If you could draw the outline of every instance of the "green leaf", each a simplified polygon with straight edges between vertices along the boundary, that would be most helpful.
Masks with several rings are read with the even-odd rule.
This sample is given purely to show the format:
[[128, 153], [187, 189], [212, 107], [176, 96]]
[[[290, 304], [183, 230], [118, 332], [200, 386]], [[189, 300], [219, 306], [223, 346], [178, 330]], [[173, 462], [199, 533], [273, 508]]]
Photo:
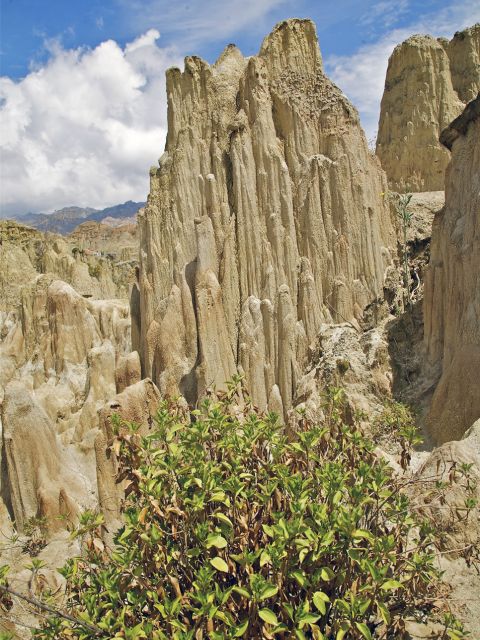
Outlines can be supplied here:
[[240, 637], [244, 635], [247, 630], [249, 625], [249, 622], [248, 617], [245, 621], [235, 628], [234, 636], [232, 637]]
[[351, 624], [347, 621], [342, 621], [340, 624], [340, 628], [336, 635], [336, 640], [343, 640], [344, 637], [347, 632], [350, 628]]
[[371, 633], [369, 629], [365, 623], [355, 622], [355, 624], [357, 628], [365, 639], [368, 640], [373, 640]]
[[333, 579], [335, 574], [334, 573], [332, 569], [328, 567], [323, 567], [320, 572], [320, 576], [323, 581], [329, 581]]
[[306, 578], [303, 572], [299, 571], [295, 571], [290, 575], [295, 578], [301, 587], [304, 587], [306, 583]]
[[259, 610], [258, 614], [261, 619], [267, 623], [271, 625], [277, 626], [278, 625], [278, 621], [277, 617], [274, 612], [267, 608], [266, 608]]
[[377, 601], [376, 603], [382, 619], [386, 625], [389, 625], [391, 620], [390, 612], [385, 604]]
[[260, 558], [260, 567], [262, 567], [266, 565], [271, 563], [271, 558], [269, 554], [265, 549], [264, 551], [262, 551]]
[[352, 537], [355, 539], [365, 539], [371, 542], [375, 541], [374, 540], [374, 537], [371, 532], [362, 529], [358, 529], [354, 531], [353, 530]]
[[224, 514], [220, 512], [218, 513], [216, 513], [215, 516], [221, 523], [225, 524], [231, 528], [233, 528], [233, 524], [231, 520]]
[[293, 622], [294, 619], [294, 609], [292, 605], [288, 603], [283, 603], [283, 606], [285, 610], [286, 610], [289, 617]]
[[210, 562], [215, 569], [222, 572], [228, 573], [229, 569], [227, 564], [223, 558], [222, 560], [222, 558], [218, 556], [210, 560]]
[[212, 534], [207, 537], [206, 546], [207, 548], [211, 548], [213, 546], [217, 548], [222, 549], [226, 547], [228, 543], [226, 539], [222, 536], [218, 534]]
[[233, 591], [249, 599], [251, 598], [249, 591], [244, 588], [236, 586], [234, 586], [233, 589]]
[[313, 602], [316, 608], [324, 615], [326, 612], [326, 603], [330, 601], [329, 597], [324, 592], [318, 591], [313, 594]]
[[403, 588], [403, 586], [401, 582], [392, 579], [387, 581], [382, 584], [380, 588], [385, 591], [398, 589], [399, 588]]
[[295, 632], [296, 635], [299, 640], [307, 640], [306, 636], [305, 635], [302, 630], [298, 629], [296, 629]]
[[272, 597], [278, 593], [278, 587], [273, 585], [267, 585], [262, 591], [259, 600], [262, 601], [271, 597]]

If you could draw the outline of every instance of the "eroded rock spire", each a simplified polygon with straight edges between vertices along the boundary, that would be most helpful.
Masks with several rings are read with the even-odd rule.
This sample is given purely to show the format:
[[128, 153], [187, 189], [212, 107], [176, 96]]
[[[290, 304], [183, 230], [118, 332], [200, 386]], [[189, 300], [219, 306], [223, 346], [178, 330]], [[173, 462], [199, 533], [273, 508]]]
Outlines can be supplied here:
[[324, 73], [314, 24], [308, 20], [292, 19], [279, 24], [263, 42], [259, 55], [247, 59], [231, 44], [213, 67], [197, 57], [186, 58], [184, 72], [174, 68], [167, 73], [169, 131], [159, 168], [152, 168], [150, 194], [144, 214], [139, 217], [141, 256], [138, 299], [135, 312], [140, 329], [138, 343], [144, 375], [152, 377], [163, 393], [182, 393], [192, 403], [210, 384], [219, 387], [236, 371], [244, 371], [252, 399], [262, 408], [290, 409], [299, 375], [304, 371], [322, 321], [356, 321], [370, 302], [381, 295], [385, 269], [391, 260], [390, 249], [396, 244], [388, 206], [382, 196], [387, 184], [378, 162], [369, 152], [356, 110]]

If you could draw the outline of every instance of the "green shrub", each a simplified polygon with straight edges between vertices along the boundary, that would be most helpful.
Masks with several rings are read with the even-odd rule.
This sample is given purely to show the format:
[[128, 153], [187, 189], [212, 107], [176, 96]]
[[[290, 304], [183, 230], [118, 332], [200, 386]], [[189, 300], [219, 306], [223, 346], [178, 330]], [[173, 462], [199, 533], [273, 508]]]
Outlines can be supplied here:
[[[190, 640], [239, 638], [334, 639], [402, 638], [406, 614], [421, 610], [423, 615], [432, 615], [438, 575], [433, 565], [432, 530], [410, 514], [408, 501], [387, 464], [373, 453], [373, 446], [356, 427], [343, 424], [342, 394], [337, 388], [326, 397], [324, 424], [314, 424], [301, 414], [297, 432], [287, 437], [275, 414], [262, 415], [249, 404], [239, 407], [233, 383], [227, 393], [205, 399], [198, 410], [191, 412], [171, 400], [161, 404], [152, 432], [142, 437], [134, 425], [123, 425], [111, 446], [120, 459], [120, 481], [126, 482], [125, 526], [118, 532], [112, 552], [100, 541], [101, 517], [86, 513], [80, 527], [86, 555], [68, 562], [62, 571], [68, 582], [66, 613], [82, 620], [80, 625], [58, 616], [50, 619], [34, 636], [41, 640], [102, 637], [112, 639]], [[448, 631], [451, 638], [462, 638], [461, 632]]]

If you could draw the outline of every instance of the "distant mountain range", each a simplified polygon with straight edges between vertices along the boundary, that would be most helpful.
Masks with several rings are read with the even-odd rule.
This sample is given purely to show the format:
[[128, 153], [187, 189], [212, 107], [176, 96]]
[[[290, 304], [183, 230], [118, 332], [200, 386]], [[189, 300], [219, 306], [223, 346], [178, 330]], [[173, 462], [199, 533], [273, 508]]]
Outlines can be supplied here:
[[40, 213], [28, 213], [9, 216], [12, 219], [41, 231], [48, 231], [65, 235], [71, 232], [80, 224], [86, 221], [91, 221], [100, 222], [107, 218], [121, 219], [125, 218], [127, 223], [132, 221], [131, 219], [146, 202], [139, 202], [127, 201], [127, 202], [100, 210], [89, 207], [82, 208], [75, 206], [65, 207], [50, 214]]

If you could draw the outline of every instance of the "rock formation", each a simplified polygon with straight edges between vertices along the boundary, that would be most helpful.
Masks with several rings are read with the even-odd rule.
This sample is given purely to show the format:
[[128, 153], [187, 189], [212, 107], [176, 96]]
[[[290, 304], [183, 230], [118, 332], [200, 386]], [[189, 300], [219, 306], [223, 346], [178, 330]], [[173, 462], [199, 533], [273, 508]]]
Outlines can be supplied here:
[[[0, 230], [0, 413], [3, 430], [0, 449], [0, 500], [6, 504], [18, 530], [22, 531], [32, 517], [46, 516], [51, 530], [63, 525], [57, 516], [74, 518], [80, 510], [98, 505], [95, 465], [94, 441], [99, 425], [98, 411], [119, 392], [140, 379], [138, 354], [131, 353], [128, 282], [134, 272], [133, 263], [123, 264], [94, 252], [88, 253], [78, 246], [79, 232], [74, 240], [40, 232], [11, 221], [1, 221]], [[111, 235], [119, 238], [102, 242], [104, 251], [122, 239], [124, 233], [115, 229]], [[123, 299], [99, 299], [106, 295], [122, 295]]]
[[181, 393], [192, 403], [210, 384], [219, 387], [238, 370], [244, 372], [253, 400], [261, 407], [289, 411], [298, 380], [313, 348], [322, 321], [358, 321], [367, 305], [382, 294], [384, 275], [395, 240], [389, 210], [381, 195], [387, 184], [376, 160], [369, 152], [356, 110], [324, 74], [314, 26], [309, 20], [291, 20], [280, 23], [264, 41], [259, 54], [247, 59], [231, 44], [212, 67], [197, 57], [186, 58], [184, 72], [174, 68], [167, 72], [168, 138], [159, 168], [152, 168], [150, 194], [144, 213], [139, 215], [141, 262], [138, 293], [132, 296], [134, 347], [140, 352], [143, 375], [152, 377], [163, 393]]
[[387, 174], [390, 188], [397, 191], [434, 191], [443, 189], [445, 169], [449, 161], [449, 152], [438, 143], [439, 133], [461, 112], [462, 104], [453, 88], [448, 55], [442, 43], [430, 36], [414, 36], [397, 46], [390, 57], [382, 101], [376, 151]]
[[[134, 280], [136, 262], [135, 255], [139, 253], [135, 227], [112, 229], [96, 223], [89, 223], [78, 228], [71, 236], [63, 237], [49, 233], [43, 233], [15, 222], [1, 220], [0, 225], [0, 311], [14, 308], [18, 304], [21, 288], [32, 281], [36, 275], [49, 273], [68, 283], [82, 296], [101, 299], [116, 298], [128, 298], [130, 286]], [[92, 238], [91, 227], [98, 233], [97, 239]]]
[[100, 413], [100, 430], [95, 442], [95, 448], [99, 505], [105, 518], [105, 522], [110, 538], [121, 524], [120, 506], [123, 495], [123, 485], [116, 482], [118, 467], [116, 455], [111, 446], [114, 434], [112, 422], [112, 416], [116, 415], [123, 422], [130, 422], [140, 425], [140, 433], [144, 435], [153, 424], [153, 417], [157, 412], [161, 399], [159, 391], [150, 379], [144, 379], [128, 387], [105, 404]]
[[63, 526], [57, 516], [65, 516], [71, 520], [75, 518], [82, 503], [87, 507], [88, 493], [84, 492], [80, 470], [67, 450], [63, 448], [57, 440], [52, 422], [21, 382], [13, 381], [6, 387], [2, 414], [5, 463], [8, 477], [8, 485], [3, 492], [12, 511], [18, 532], [23, 530], [27, 521], [38, 516], [47, 517], [50, 529]]
[[453, 87], [462, 101], [466, 103], [474, 99], [476, 95], [480, 90], [480, 22], [473, 26], [455, 34], [451, 41], [448, 43], [447, 52], [449, 58]]
[[467, 101], [475, 97], [480, 88], [480, 24], [457, 33], [451, 41], [416, 35], [397, 46], [390, 57], [382, 101], [376, 151], [387, 174], [390, 188], [397, 191], [430, 191], [443, 190], [445, 170], [450, 158], [448, 150], [439, 143], [439, 134], [463, 109]]
[[433, 397], [428, 421], [429, 430], [436, 442], [442, 443], [454, 439], [459, 439], [480, 415], [480, 399], [478, 375], [480, 368], [480, 116], [480, 94], [441, 135], [441, 141], [451, 149], [452, 157], [446, 176], [446, 200], [444, 209], [435, 217], [432, 233], [431, 258], [425, 284], [425, 340], [429, 364], [439, 379]]
[[[23, 288], [19, 318], [8, 323], [0, 349], [0, 385], [6, 388], [2, 406], [4, 474], [1, 490], [10, 505], [18, 527], [22, 531], [24, 521], [36, 515], [47, 516], [70, 513], [73, 517], [80, 508], [95, 504], [96, 491], [93, 452], [93, 435], [98, 424], [97, 412], [116, 392], [116, 361], [125, 372], [124, 358], [130, 349], [128, 304], [124, 301], [86, 300], [67, 284], [43, 274]], [[124, 372], [119, 378], [129, 378]], [[74, 501], [78, 505], [70, 509]]]

